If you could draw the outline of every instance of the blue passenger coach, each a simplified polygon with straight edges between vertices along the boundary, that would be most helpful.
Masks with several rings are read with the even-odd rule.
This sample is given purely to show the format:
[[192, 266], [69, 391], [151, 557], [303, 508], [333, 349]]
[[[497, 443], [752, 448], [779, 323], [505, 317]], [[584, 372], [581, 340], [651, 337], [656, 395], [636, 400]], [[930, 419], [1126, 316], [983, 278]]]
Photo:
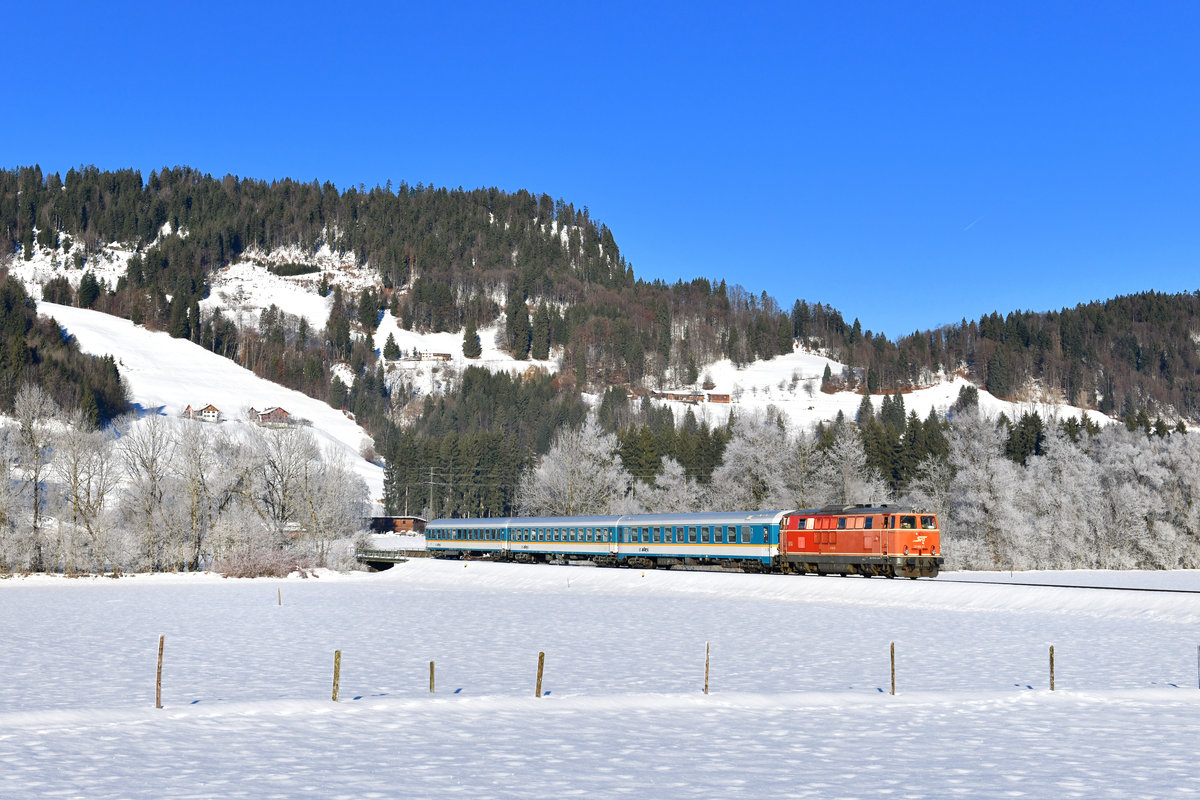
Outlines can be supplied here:
[[788, 511], [771, 511], [565, 517], [524, 517], [481, 519], [439, 519], [426, 524], [426, 546], [432, 555], [451, 558], [482, 557], [520, 561], [553, 561], [588, 560], [602, 565], [653, 566], [722, 566], [756, 569], [768, 569], [779, 554], [780, 525]]

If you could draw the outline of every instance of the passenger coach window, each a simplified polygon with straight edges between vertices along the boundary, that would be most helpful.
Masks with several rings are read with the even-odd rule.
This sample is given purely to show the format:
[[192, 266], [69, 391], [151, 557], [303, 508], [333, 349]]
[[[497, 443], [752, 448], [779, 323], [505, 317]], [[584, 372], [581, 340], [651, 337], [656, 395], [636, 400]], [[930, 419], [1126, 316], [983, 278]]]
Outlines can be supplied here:
[[701, 543], [710, 543], [710, 528], [707, 526], [703, 526], [701, 529]]
[[697, 528], [693, 526], [688, 528], [688, 539], [689, 543], [697, 543]]

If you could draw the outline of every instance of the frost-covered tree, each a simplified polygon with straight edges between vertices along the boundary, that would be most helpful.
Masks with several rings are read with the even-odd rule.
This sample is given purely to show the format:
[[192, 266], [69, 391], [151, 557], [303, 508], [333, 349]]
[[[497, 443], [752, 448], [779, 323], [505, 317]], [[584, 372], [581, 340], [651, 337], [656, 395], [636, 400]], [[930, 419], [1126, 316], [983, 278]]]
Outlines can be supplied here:
[[1028, 520], [1019, 503], [1018, 493], [1021, 468], [1003, 455], [1007, 433], [991, 419], [975, 411], [966, 411], [955, 416], [950, 429], [951, 465], [954, 470], [947, 524], [943, 524], [943, 547], [949, 568], [1026, 568], [1034, 566], [1027, 550], [1022, 548], [1018, 540]]
[[24, 523], [25, 509], [21, 496], [20, 487], [16, 466], [19, 444], [17, 428], [7, 425], [0, 425], [0, 572], [31, 570], [34, 550], [31, 529]]
[[825, 457], [813, 435], [806, 431], [801, 431], [790, 443], [786, 458], [778, 465], [782, 471], [788, 499], [781, 505], [800, 509], [820, 507], [829, 501], [833, 491], [825, 467]]
[[1058, 425], [1050, 425], [1045, 430], [1041, 456], [1030, 456], [1021, 483], [1021, 502], [1032, 515], [1031, 536], [1024, 539], [1023, 546], [1037, 556], [1036, 566], [1040, 568], [1065, 569], [1091, 563], [1096, 554], [1094, 545], [1095, 533], [1103, 523], [1100, 477], [1097, 466], [1080, 445], [1069, 439]]
[[705, 489], [699, 482], [687, 476], [685, 468], [673, 458], [667, 456], [663, 462], [662, 469], [651, 484], [635, 483], [635, 497], [639, 511], [643, 513], [694, 513], [702, 510], [706, 497]]
[[46, 468], [53, 456], [53, 440], [59, 409], [55, 401], [38, 386], [26, 382], [18, 391], [14, 399], [14, 416], [18, 424], [19, 460], [27, 493], [31, 499], [31, 534], [33, 538], [33, 568], [38, 571], [44, 568], [43, 544], [40, 540], [41, 534], [41, 523], [44, 501]]
[[69, 572], [81, 569], [104, 570], [119, 566], [122, 556], [119, 540], [106, 520], [106, 500], [115, 493], [123, 475], [112, 431], [94, 430], [83, 412], [78, 409], [67, 415], [55, 445], [55, 457], [50, 466], [50, 473], [58, 482], [62, 508], [59, 512], [59, 521], [68, 527], [71, 545], [64, 551], [65, 567]]
[[877, 472], [868, 466], [865, 449], [858, 431], [852, 426], [843, 423], [835, 432], [832, 444], [824, 454], [825, 473], [830, 489], [830, 502], [841, 504], [865, 503], [874, 504], [886, 502], [889, 495], [887, 484]]
[[329, 564], [333, 542], [347, 538], [361, 527], [369, 500], [366, 484], [351, 468], [341, 451], [327, 452], [323, 458], [311, 460], [305, 464], [301, 482], [301, 511], [298, 515], [304, 526], [305, 535], [317, 564], [325, 565]]
[[517, 505], [522, 515], [539, 516], [600, 514], [611, 513], [628, 492], [632, 479], [621, 464], [617, 451], [618, 444], [616, 435], [604, 433], [593, 419], [580, 428], [563, 428], [536, 468], [526, 473], [518, 489]]
[[188, 563], [189, 569], [200, 569], [209, 557], [214, 556], [218, 544], [210, 540], [219, 516], [232, 508], [245, 481], [243, 445], [222, 429], [201, 422], [188, 422], [178, 426], [176, 433], [176, 448], [173, 471], [180, 503], [182, 534], [187, 541]]
[[901, 504], [920, 510], [936, 513], [944, 528], [949, 516], [951, 493], [951, 487], [954, 474], [952, 468], [944, 459], [931, 455], [921, 461], [901, 500]]
[[748, 510], [776, 508], [788, 505], [790, 500], [784, 472], [781, 467], [789, 458], [789, 445], [785, 427], [778, 413], [772, 410], [765, 414], [749, 416], [738, 419], [719, 465], [713, 470], [710, 494], [715, 510]]
[[255, 464], [258, 481], [253, 497], [260, 516], [269, 526], [278, 543], [282, 545], [289, 522], [295, 524], [302, 514], [302, 483], [310, 462], [319, 458], [320, 452], [312, 433], [304, 428], [287, 427], [263, 431], [255, 440]]
[[119, 451], [125, 470], [122, 503], [126, 519], [137, 542], [138, 551], [135, 566], [157, 571], [181, 566], [183, 553], [180, 542], [171, 538], [172, 528], [164, 514], [175, 449], [175, 437], [171, 428], [171, 421], [159, 414], [151, 414], [126, 426], [120, 438]]

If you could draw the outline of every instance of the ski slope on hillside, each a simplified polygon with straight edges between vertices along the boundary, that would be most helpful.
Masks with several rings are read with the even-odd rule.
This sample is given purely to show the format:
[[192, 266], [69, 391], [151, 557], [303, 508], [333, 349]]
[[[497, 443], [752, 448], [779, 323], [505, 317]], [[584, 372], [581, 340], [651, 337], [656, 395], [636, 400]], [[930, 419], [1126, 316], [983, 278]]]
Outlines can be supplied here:
[[360, 457], [361, 447], [370, 437], [359, 425], [327, 404], [260, 378], [232, 361], [209, 352], [187, 340], [173, 338], [164, 332], [153, 332], [125, 320], [100, 312], [42, 302], [37, 306], [41, 315], [55, 318], [66, 333], [75, 338], [83, 352], [96, 355], [112, 355], [134, 402], [145, 409], [159, 409], [167, 415], [180, 415], [189, 404], [195, 410], [211, 404], [220, 409], [228, 424], [248, 424], [247, 410], [252, 407], [261, 410], [275, 406], [282, 407], [292, 415], [310, 421], [315, 435], [324, 446], [344, 450], [348, 461], [367, 484], [372, 500], [381, 500], [383, 491], [383, 468]]
[[[11, 651], [0, 701], [0, 795], [6, 798], [417, 797], [557, 798], [574, 796], [652, 798], [1137, 798], [1194, 796], [1200, 789], [1193, 748], [1200, 733], [1196, 649], [1200, 636], [1200, 595], [779, 575], [745, 575], [416, 559], [379, 574], [319, 572], [316, 578], [229, 580], [207, 574], [70, 579], [49, 575], [0, 580], [0, 637]], [[1123, 574], [1145, 584], [1200, 588], [1196, 572]], [[154, 708], [158, 636], [163, 635], [162, 709]], [[334, 650], [340, 651], [339, 702], [331, 701]], [[541, 698], [533, 697], [539, 652], [546, 654]], [[1056, 691], [1049, 688], [1048, 646], [1056, 646]], [[890, 694], [890, 644], [896, 652], [896, 696]], [[436, 662], [435, 692], [429, 686], [429, 662]], [[1089, 573], [1072, 573], [1070, 583], [1088, 583]], [[709, 694], [704, 694], [706, 652], [709, 656]]]

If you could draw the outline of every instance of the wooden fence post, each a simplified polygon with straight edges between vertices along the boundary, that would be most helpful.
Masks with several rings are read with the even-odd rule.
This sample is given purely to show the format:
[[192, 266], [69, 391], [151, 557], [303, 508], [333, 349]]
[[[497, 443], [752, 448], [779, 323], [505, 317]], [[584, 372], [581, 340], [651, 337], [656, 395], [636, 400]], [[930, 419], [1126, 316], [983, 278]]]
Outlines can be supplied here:
[[895, 643], [891, 642], [890, 648], [891, 670], [891, 693], [894, 697], [896, 693], [896, 683], [895, 660]]
[[278, 605], [280, 606], [282, 605], [281, 598], [281, 590], [278, 586], [277, 589], [277, 597]]
[[710, 643], [706, 642], [705, 670], [704, 675], [704, 694], [709, 694], [710, 655]]
[[542, 692], [543, 672], [544, 666], [545, 654], [543, 650], [539, 654], [536, 685], [535, 692], [535, 697], [542, 697]]
[[158, 650], [156, 686], [156, 708], [160, 709], [163, 707], [161, 702], [162, 688], [162, 672], [163, 656], [165, 635], [160, 635]]
[[335, 649], [334, 660], [333, 682], [332, 693], [332, 701], [337, 703], [339, 693], [340, 673], [341, 651]]
[[1055, 659], [1054, 646], [1050, 644], [1049, 651], [1050, 684], [1050, 691], [1055, 691]]
[[435, 663], [432, 659], [429, 663], [429, 692], [434, 694], [435, 688]]

